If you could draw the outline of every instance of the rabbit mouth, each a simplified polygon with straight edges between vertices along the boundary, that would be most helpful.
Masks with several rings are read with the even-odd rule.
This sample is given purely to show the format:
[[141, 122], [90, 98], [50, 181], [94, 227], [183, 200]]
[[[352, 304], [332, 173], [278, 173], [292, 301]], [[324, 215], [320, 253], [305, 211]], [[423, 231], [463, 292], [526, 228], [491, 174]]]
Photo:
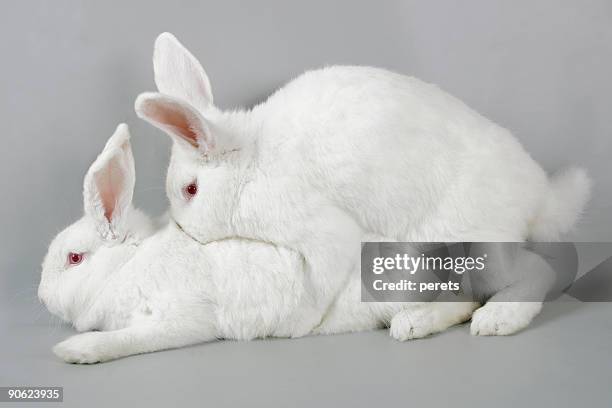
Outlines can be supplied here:
[[214, 241], [203, 242], [200, 240], [196, 238], [185, 230], [173, 217], [170, 217], [170, 223], [171, 223], [180, 231], [186, 236], [190, 239], [202, 245], [206, 245], [207, 243], [214, 242]]
[[[218, 242], [235, 239], [241, 239], [246, 240], [257, 241], [259, 240], [251, 239], [246, 237], [236, 236], [230, 236], [204, 241], [197, 238], [191, 234], [185, 229], [182, 226], [177, 220], [170, 216], [170, 222], [174, 224], [174, 226], [190, 239], [202, 245], [206, 245], [214, 242]], [[258, 242], [264, 242], [263, 240]]]
[[203, 241], [195, 237], [183, 228], [179, 222], [172, 217], [170, 217], [170, 222], [177, 228], [186, 236], [192, 240], [202, 245], [206, 245], [215, 242], [220, 242], [232, 240], [237, 240], [250, 241], [256, 243], [261, 243], [272, 246], [286, 249], [295, 252], [299, 253], [302, 258], [304, 258], [303, 254], [293, 248], [284, 246], [274, 242], [265, 240], [259, 239], [243, 236], [238, 235], [228, 236], [207, 241]]

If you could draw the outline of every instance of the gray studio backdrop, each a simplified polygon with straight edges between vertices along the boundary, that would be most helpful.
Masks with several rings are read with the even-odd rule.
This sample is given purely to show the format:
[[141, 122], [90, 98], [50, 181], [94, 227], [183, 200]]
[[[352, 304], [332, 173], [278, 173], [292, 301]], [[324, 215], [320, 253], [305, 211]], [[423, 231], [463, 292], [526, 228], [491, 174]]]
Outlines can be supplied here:
[[209, 1], [52, 2], [42, 1], [5, 2], [0, 17], [0, 100], [1, 156], [0, 317], [12, 318], [19, 314], [17, 307], [34, 300], [40, 262], [53, 235], [82, 214], [81, 186], [84, 173], [118, 123], [127, 122], [131, 127], [137, 167], [136, 205], [158, 215], [166, 206], [163, 187], [170, 143], [164, 135], [138, 120], [133, 112], [133, 100], [139, 92], [153, 89], [151, 58], [154, 37], [162, 31], [172, 31], [201, 60], [211, 79], [216, 103], [222, 107], [250, 106], [305, 69], [331, 64], [359, 64], [380, 66], [434, 82], [495, 121], [512, 130], [545, 169], [552, 171], [573, 162], [587, 166], [596, 182], [594, 198], [583, 223], [571, 239], [601, 241], [612, 240], [612, 219], [609, 214], [612, 197], [612, 128], [610, 98], [612, 94], [612, 4], [609, 0], [479, 1]]

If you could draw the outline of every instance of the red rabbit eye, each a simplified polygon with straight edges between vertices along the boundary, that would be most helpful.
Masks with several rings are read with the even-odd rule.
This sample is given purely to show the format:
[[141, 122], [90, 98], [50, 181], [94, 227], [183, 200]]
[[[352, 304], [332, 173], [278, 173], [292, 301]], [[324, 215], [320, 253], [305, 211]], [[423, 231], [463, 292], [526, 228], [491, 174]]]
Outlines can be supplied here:
[[194, 182], [192, 183], [191, 183], [185, 187], [185, 191], [186, 195], [190, 198], [196, 195], [198, 190], [197, 184]]
[[81, 263], [83, 259], [83, 254], [79, 253], [75, 253], [71, 252], [70, 254], [69, 252], [68, 258], [69, 264], [73, 265], [77, 265]]

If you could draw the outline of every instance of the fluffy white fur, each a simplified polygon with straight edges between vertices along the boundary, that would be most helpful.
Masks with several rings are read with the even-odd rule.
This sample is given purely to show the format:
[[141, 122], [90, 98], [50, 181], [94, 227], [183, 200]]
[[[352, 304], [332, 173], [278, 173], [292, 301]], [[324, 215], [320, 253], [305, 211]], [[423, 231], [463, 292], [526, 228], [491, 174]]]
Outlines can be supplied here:
[[[400, 340], [425, 336], [469, 319], [477, 303], [361, 303], [359, 269], [357, 265], [324, 319], [319, 315], [319, 301], [307, 264], [299, 253], [277, 245], [245, 239], [225, 239], [203, 245], [189, 236], [172, 220], [154, 234], [153, 223], [143, 214], [133, 208], [130, 200], [118, 200], [112, 213], [104, 206], [112, 203], [106, 195], [131, 197], [135, 177], [127, 126], [119, 127], [86, 175], [84, 198], [86, 209], [95, 208], [94, 214], [88, 210], [83, 218], [60, 233], [51, 244], [44, 261], [39, 296], [51, 312], [72, 323], [77, 330], [88, 332], [74, 336], [54, 346], [54, 352], [66, 362], [81, 363], [101, 362], [130, 355], [177, 347], [221, 338], [246, 340], [266, 336], [297, 337], [309, 334], [323, 334], [370, 329], [390, 325], [392, 335]], [[79, 265], [71, 265], [67, 259], [71, 252], [82, 253], [84, 258]], [[107, 235], [109, 224], [126, 226]], [[116, 163], [132, 163], [132, 165], [118, 167]], [[112, 214], [107, 218], [98, 214]]]
[[[135, 106], [138, 115], [169, 134], [175, 141], [166, 183], [172, 216], [187, 233], [203, 243], [236, 236], [275, 243], [303, 255], [319, 319], [312, 319], [312, 329], [321, 321], [344, 288], [358, 254], [359, 243], [372, 236], [401, 241], [522, 241], [528, 239], [556, 239], [573, 226], [589, 197], [589, 181], [584, 170], [574, 168], [551, 180], [510, 133], [433, 85], [381, 69], [338, 65], [305, 73], [275, 92], [269, 99], [250, 110], [222, 111], [213, 105], [209, 79], [197, 60], [170, 34], [164, 33], [156, 41], [154, 60], [155, 80], [160, 93], [148, 93], [138, 96]], [[485, 305], [478, 313], [471, 332], [482, 335], [512, 333], [526, 326], [542, 305], [522, 306], [500, 301], [494, 305]], [[520, 279], [507, 280], [493, 279], [483, 297], [491, 297], [504, 288], [498, 299], [512, 299], [513, 291], [522, 291]], [[188, 199], [184, 193], [185, 185], [198, 183], [198, 195]]]

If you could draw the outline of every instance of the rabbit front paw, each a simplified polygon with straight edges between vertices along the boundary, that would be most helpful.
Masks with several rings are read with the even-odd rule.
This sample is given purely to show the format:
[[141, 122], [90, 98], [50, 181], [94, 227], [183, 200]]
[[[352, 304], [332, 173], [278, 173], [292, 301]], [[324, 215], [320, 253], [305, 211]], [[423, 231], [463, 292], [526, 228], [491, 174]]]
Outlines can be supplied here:
[[107, 361], [115, 358], [112, 353], [105, 344], [104, 339], [104, 333], [100, 332], [90, 332], [73, 336], [59, 343], [53, 347], [53, 352], [60, 358], [67, 363], [86, 364], [92, 364]]
[[474, 312], [470, 329], [472, 335], [488, 336], [493, 335], [508, 335], [513, 334], [527, 327], [532, 320], [541, 310], [541, 302], [490, 302]]
[[416, 310], [403, 310], [399, 312], [392, 318], [390, 326], [390, 336], [400, 341], [404, 341], [412, 339], [422, 338], [439, 331], [436, 326], [436, 315], [429, 310], [425, 309], [418, 309]]

